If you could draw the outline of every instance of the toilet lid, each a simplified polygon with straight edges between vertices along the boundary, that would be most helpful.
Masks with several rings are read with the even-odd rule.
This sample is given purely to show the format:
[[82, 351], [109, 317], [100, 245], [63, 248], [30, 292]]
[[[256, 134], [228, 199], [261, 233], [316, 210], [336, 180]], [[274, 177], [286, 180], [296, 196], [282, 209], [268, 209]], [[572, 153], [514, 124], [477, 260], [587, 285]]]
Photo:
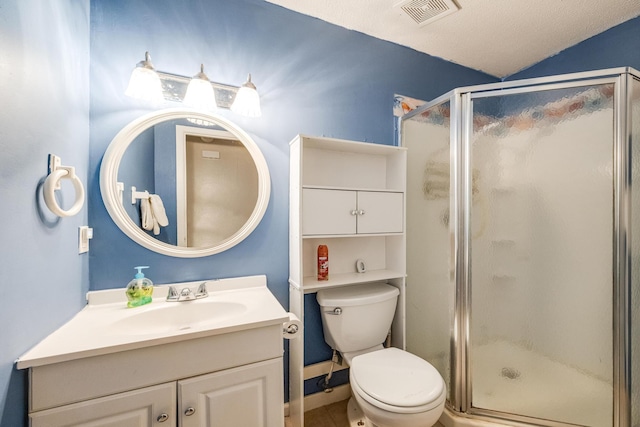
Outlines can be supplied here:
[[353, 360], [350, 368], [351, 379], [357, 382], [358, 388], [374, 399], [385, 404], [398, 407], [414, 407], [427, 405], [439, 399], [444, 391], [444, 382], [438, 371], [426, 361], [408, 352], [395, 348], [389, 348], [357, 356]]

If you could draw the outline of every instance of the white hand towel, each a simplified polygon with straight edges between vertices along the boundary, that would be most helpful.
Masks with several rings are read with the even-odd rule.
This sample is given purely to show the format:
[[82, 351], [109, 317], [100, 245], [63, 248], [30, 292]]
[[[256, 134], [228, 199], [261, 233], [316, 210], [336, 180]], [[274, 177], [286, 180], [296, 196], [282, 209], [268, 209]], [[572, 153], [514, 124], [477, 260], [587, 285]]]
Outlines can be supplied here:
[[144, 230], [151, 230], [154, 228], [154, 224], [155, 220], [153, 214], [149, 199], [142, 198], [140, 199], [141, 221], [141, 225]]
[[160, 226], [167, 226], [169, 223], [163, 203], [159, 195], [153, 194], [150, 197], [150, 201], [154, 217], [155, 217], [157, 221]]

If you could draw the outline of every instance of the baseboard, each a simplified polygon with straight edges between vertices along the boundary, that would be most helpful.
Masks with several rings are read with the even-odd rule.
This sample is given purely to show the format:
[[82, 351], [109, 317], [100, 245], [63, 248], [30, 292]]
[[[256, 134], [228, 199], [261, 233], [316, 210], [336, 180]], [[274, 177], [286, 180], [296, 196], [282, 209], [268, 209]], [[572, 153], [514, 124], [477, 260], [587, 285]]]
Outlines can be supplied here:
[[[328, 374], [331, 366], [332, 362], [329, 360], [310, 365], [304, 366], [304, 380], [314, 378]], [[342, 365], [338, 363], [334, 364], [333, 372], [337, 372], [349, 368], [344, 361]]]
[[305, 396], [304, 399], [304, 408], [305, 412], [314, 409], [348, 399], [351, 395], [350, 384], [344, 384], [333, 388], [332, 392], [320, 392]]

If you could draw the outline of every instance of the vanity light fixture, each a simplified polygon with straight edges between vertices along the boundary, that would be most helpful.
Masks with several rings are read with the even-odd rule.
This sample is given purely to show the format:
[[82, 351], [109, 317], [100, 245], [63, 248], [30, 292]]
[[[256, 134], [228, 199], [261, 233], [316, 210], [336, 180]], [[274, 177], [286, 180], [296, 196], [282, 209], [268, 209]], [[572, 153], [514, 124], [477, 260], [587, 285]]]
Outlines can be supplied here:
[[159, 76], [152, 64], [149, 52], [146, 51], [144, 60], [139, 62], [132, 72], [128, 86], [125, 92], [126, 95], [134, 98], [141, 99], [155, 103], [159, 103], [163, 101], [162, 86]]
[[241, 115], [248, 117], [261, 117], [260, 100], [256, 87], [251, 80], [251, 74], [249, 74], [246, 82], [239, 88], [234, 101], [230, 108], [233, 111]]
[[246, 82], [240, 87], [210, 81], [204, 72], [204, 68], [202, 64], [200, 72], [192, 78], [156, 70], [151, 63], [149, 52], [145, 52], [145, 61], [141, 61], [133, 71], [125, 94], [132, 97], [158, 103], [165, 101], [180, 102], [190, 107], [211, 111], [220, 108], [230, 109], [238, 114], [250, 117], [259, 117], [261, 113], [259, 96], [250, 74]]
[[215, 110], [217, 107], [214, 91], [210, 80], [204, 72], [204, 65], [201, 64], [200, 72], [197, 74], [190, 80], [183, 102], [186, 106], [207, 110]]

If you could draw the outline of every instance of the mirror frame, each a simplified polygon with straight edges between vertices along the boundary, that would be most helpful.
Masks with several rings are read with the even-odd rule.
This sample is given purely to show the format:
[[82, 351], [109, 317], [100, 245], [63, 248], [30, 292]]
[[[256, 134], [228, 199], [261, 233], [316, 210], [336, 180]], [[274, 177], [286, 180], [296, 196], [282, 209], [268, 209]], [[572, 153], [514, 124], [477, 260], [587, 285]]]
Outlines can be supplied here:
[[[121, 231], [138, 244], [152, 251], [169, 256], [184, 258], [204, 257], [225, 251], [238, 244], [251, 234], [263, 218], [269, 202], [271, 188], [269, 171], [265, 158], [257, 145], [249, 135], [236, 125], [224, 118], [208, 112], [183, 108], [171, 108], [152, 112], [132, 121], [116, 134], [105, 152], [100, 169], [100, 189], [104, 204], [111, 218]], [[243, 226], [230, 237], [211, 247], [186, 247], [171, 245], [158, 240], [149, 235], [136, 225], [124, 209], [123, 192], [118, 189], [118, 170], [126, 150], [133, 141], [145, 130], [164, 121], [189, 118], [200, 119], [222, 127], [237, 138], [246, 147], [254, 161], [258, 174], [258, 197], [254, 210]]]

